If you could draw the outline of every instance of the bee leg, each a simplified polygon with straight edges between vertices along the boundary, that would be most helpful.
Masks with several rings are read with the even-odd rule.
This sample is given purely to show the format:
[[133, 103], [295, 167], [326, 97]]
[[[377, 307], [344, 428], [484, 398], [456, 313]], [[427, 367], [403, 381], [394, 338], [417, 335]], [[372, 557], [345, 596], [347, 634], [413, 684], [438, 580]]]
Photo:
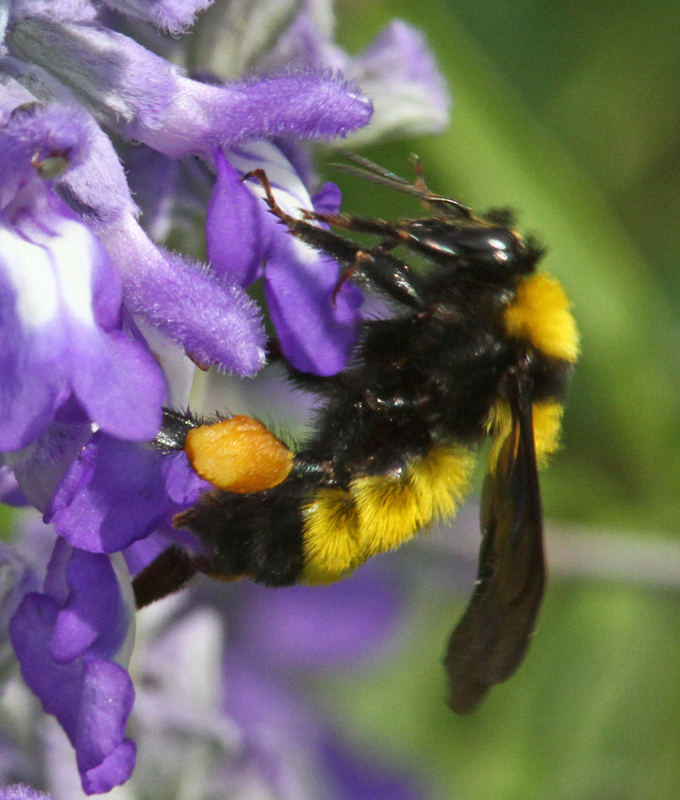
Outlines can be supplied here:
[[[286, 213], [278, 204], [274, 196], [265, 170], [257, 169], [245, 175], [243, 179], [254, 178], [260, 182], [265, 191], [265, 199], [272, 213], [282, 221], [293, 235], [313, 247], [350, 266], [351, 274], [355, 273], [380, 290], [386, 293], [395, 300], [419, 311], [424, 310], [427, 306], [418, 276], [414, 274], [409, 266], [389, 253], [388, 249], [398, 243], [388, 235], [395, 230], [385, 222], [377, 233], [388, 236], [387, 246], [379, 245], [373, 248], [366, 248], [337, 234], [313, 224], [305, 219], [298, 219]], [[355, 264], [359, 265], [353, 270]]]
[[358, 262], [356, 273], [364, 278], [375, 288], [385, 293], [393, 299], [419, 312], [425, 311], [431, 306], [421, 278], [412, 270], [410, 266], [391, 254], [381, 244], [373, 248], [365, 250], [358, 249], [354, 260]]
[[337, 297], [344, 284], [356, 273], [361, 270], [361, 264], [372, 257], [364, 251], [359, 251], [356, 255], [354, 262], [345, 270], [341, 274], [332, 294], [332, 303], [335, 305], [337, 301]]
[[182, 589], [198, 571], [189, 554], [179, 546], [172, 546], [162, 552], [132, 580], [132, 587], [137, 609], [142, 608]]
[[320, 222], [342, 229], [384, 237], [393, 247], [399, 245], [399, 228], [394, 224], [378, 219], [370, 219], [344, 214], [329, 214], [319, 213], [303, 209], [303, 219]]

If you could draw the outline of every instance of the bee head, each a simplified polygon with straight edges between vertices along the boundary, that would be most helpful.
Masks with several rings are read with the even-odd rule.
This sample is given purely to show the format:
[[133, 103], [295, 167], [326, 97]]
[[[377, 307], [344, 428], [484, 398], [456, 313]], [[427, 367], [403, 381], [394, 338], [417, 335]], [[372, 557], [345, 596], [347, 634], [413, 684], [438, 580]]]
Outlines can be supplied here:
[[527, 242], [508, 227], [494, 226], [467, 226], [454, 232], [455, 247], [463, 271], [473, 279], [501, 285], [529, 275], [534, 272], [536, 264], [543, 253], [531, 242]]

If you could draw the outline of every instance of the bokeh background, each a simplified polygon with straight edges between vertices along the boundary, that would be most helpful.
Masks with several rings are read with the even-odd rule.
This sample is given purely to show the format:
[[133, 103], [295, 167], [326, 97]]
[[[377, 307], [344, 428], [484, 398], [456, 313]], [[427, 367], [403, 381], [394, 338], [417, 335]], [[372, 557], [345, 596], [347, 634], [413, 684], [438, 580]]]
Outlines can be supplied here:
[[[338, 0], [339, 42], [355, 53], [390, 19], [397, 16], [424, 30], [454, 93], [452, 124], [443, 135], [365, 149], [365, 156], [406, 175], [410, 151], [420, 154], [430, 187], [479, 209], [511, 206], [518, 214], [520, 230], [535, 234], [549, 251], [543, 265], [567, 287], [582, 334], [583, 354], [570, 391], [563, 449], [542, 478], [552, 572], [538, 631], [525, 664], [511, 681], [496, 689], [473, 717], [457, 718], [445, 707], [441, 656], [446, 638], [463, 606], [474, 571], [464, 542], [474, 508], [450, 529], [392, 556], [409, 577], [410, 604], [404, 629], [389, 658], [317, 686], [318, 701], [337, 712], [349, 739], [366, 753], [380, 752], [420, 773], [437, 798], [472, 800], [676, 800], [680, 795], [680, 132], [680, 4], [671, 0], [587, 0], [565, 4], [534, 0]], [[418, 213], [411, 199], [328, 172], [343, 188], [346, 210], [391, 218]]]

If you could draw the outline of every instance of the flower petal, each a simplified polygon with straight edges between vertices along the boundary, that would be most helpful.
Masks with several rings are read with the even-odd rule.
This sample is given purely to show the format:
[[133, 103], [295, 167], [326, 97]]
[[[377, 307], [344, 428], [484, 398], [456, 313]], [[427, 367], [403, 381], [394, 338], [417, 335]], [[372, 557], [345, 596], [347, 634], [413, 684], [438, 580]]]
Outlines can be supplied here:
[[171, 33], [178, 33], [193, 23], [195, 15], [206, 9], [213, 0], [105, 0], [106, 5], [123, 13], [148, 21], [161, 28]]
[[74, 549], [66, 567], [66, 580], [70, 591], [66, 602], [58, 613], [50, 646], [50, 655], [56, 663], [67, 664], [88, 652], [89, 655], [110, 658], [115, 656], [125, 640], [130, 620], [119, 589], [118, 579], [107, 556]]
[[92, 435], [91, 423], [87, 421], [83, 424], [64, 424], [57, 422], [52, 422], [40, 437], [21, 450], [5, 454], [4, 461], [12, 469], [22, 491], [33, 506], [44, 513], [47, 509], [58, 485], [65, 473]]
[[17, 450], [42, 433], [56, 410], [74, 390], [93, 422], [123, 438], [152, 439], [159, 428], [165, 387], [160, 369], [148, 352], [118, 331], [105, 332], [97, 324], [97, 316], [109, 327], [120, 318], [120, 291], [118, 279], [105, 251], [85, 225], [53, 212], [42, 224], [50, 223], [50, 231], [41, 230], [36, 223], [24, 221], [19, 232], [0, 227], [0, 266], [5, 273], [0, 279], [0, 300], [4, 321], [0, 334], [4, 340], [4, 372], [0, 395], [4, 413], [0, 422], [0, 448]]
[[402, 21], [396, 20], [389, 24], [362, 54], [347, 65], [345, 71], [375, 103], [375, 114], [371, 125], [365, 130], [359, 131], [352, 136], [351, 147], [361, 146], [389, 137], [414, 137], [440, 132], [448, 125], [451, 100], [446, 83], [421, 33]]
[[217, 180], [209, 202], [206, 223], [206, 241], [209, 263], [218, 276], [228, 275], [241, 286], [248, 286], [260, 276], [263, 260], [268, 249], [272, 225], [266, 225], [264, 204], [242, 181], [239, 173], [227, 160], [221, 150], [217, 149], [215, 153]]
[[74, 372], [73, 385], [75, 392], [91, 419], [96, 420], [102, 429], [122, 438], [136, 440], [148, 440], [153, 438], [160, 428], [163, 398], [165, 393], [164, 381], [157, 364], [148, 353], [122, 333], [114, 331], [106, 337], [87, 339], [82, 335], [73, 339], [74, 349], [82, 354], [80, 369]]
[[251, 375], [264, 364], [264, 335], [257, 306], [238, 286], [218, 280], [202, 266], [185, 261], [178, 255], [160, 252], [130, 216], [123, 224], [102, 233], [103, 241], [122, 272], [126, 302], [132, 310], [165, 335], [181, 344], [196, 362], [203, 365], [217, 364], [225, 369]]
[[136, 761], [136, 744], [129, 739], [125, 739], [113, 749], [100, 764], [81, 772], [81, 778], [84, 791], [88, 794], [103, 794], [111, 791], [114, 787], [125, 783], [131, 775], [134, 769]]
[[18, 19], [8, 36], [11, 48], [23, 60], [39, 65], [65, 86], [69, 87], [95, 118], [112, 126], [138, 121], [141, 126], [154, 126], [160, 123], [162, 114], [174, 94], [176, 69], [166, 61], [146, 49], [130, 38], [96, 23], [84, 24], [52, 21], [35, 17]]
[[168, 155], [177, 157], [189, 153], [202, 154], [209, 157], [215, 146], [227, 147], [243, 139], [268, 138], [285, 135], [315, 140], [341, 137], [369, 122], [372, 112], [372, 105], [352, 84], [328, 71], [310, 71], [298, 73], [259, 77], [220, 86], [205, 84], [185, 78], [178, 78], [172, 105], [163, 112], [161, 124], [146, 128], [139, 121], [125, 129], [127, 134]]
[[166, 497], [164, 476], [161, 470], [161, 454], [149, 447], [117, 439], [97, 431], [67, 473], [54, 495], [51, 518], [59, 535], [74, 546], [93, 553], [112, 553], [123, 549], [136, 540], [145, 537], [164, 517], [172, 506]]
[[[338, 262], [317, 253], [305, 263], [294, 257], [289, 248], [281, 246], [268, 262], [265, 277], [265, 292], [271, 316], [287, 359], [298, 370], [319, 375], [333, 375], [343, 369], [356, 341], [359, 312], [363, 297], [358, 287], [345, 282], [333, 300], [333, 293], [339, 282]], [[291, 261], [295, 261], [295, 269], [291, 268]]]
[[112, 662], [94, 658], [85, 658], [78, 725], [74, 744], [76, 748], [78, 765], [83, 781], [85, 791], [89, 793], [102, 793], [127, 780], [134, 766], [136, 751], [134, 744], [124, 738], [125, 726], [134, 702], [134, 690], [130, 677], [122, 667]]
[[65, 665], [58, 664], [50, 658], [50, 643], [60, 608], [56, 600], [46, 594], [30, 593], [25, 597], [10, 623], [10, 635], [27, 685], [39, 697], [46, 712], [55, 715], [76, 749], [78, 765], [86, 792], [105, 791], [128, 780], [134, 765], [134, 745], [125, 738], [125, 728], [134, 698], [132, 683], [125, 670], [115, 663], [94, 658], [82, 658]]
[[[346, 282], [336, 294], [340, 274], [336, 261], [297, 239], [271, 214], [263, 213], [260, 218], [263, 232], [258, 236], [266, 246], [263, 256], [265, 260], [265, 292], [269, 309], [283, 352], [292, 365], [302, 371], [323, 375], [335, 374], [343, 368], [356, 341], [363, 293], [355, 286]], [[246, 172], [256, 168], [265, 169], [276, 201], [289, 215], [300, 216], [303, 209], [313, 207], [305, 186], [293, 166], [279, 149], [269, 142], [251, 141], [232, 148], [229, 153], [230, 160], [239, 171]], [[320, 192], [321, 203], [333, 211], [341, 198], [338, 188], [330, 184]], [[222, 262], [228, 268], [233, 261], [226, 254], [232, 245], [226, 241], [221, 244], [225, 253]], [[253, 181], [246, 184], [258, 197], [263, 197], [263, 188]], [[211, 235], [218, 237], [214, 228]]]

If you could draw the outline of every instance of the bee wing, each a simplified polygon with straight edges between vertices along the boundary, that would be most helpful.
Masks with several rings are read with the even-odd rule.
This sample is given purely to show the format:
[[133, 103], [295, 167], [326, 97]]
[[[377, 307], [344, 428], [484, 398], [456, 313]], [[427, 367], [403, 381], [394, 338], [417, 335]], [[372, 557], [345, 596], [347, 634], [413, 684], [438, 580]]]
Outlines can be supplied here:
[[541, 505], [533, 433], [531, 398], [528, 385], [518, 376], [511, 400], [512, 427], [501, 447], [495, 468], [488, 474], [484, 485], [481, 510], [482, 539], [476, 588], [467, 609], [451, 636], [445, 659], [450, 689], [449, 704], [455, 712], [463, 714], [472, 712], [492, 686], [509, 678], [523, 659], [533, 632], [544, 589], [545, 575]]

